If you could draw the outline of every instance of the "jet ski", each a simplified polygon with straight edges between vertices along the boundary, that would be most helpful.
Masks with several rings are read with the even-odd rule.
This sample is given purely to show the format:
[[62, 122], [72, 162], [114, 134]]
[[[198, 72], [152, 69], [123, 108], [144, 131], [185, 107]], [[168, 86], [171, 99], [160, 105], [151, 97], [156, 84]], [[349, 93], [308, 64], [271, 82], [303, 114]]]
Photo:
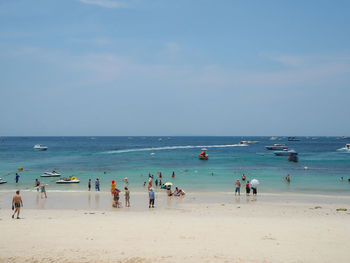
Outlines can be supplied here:
[[42, 177], [60, 177], [61, 175], [61, 174], [55, 171], [51, 171], [53, 172], [45, 172], [45, 173], [40, 176]]
[[62, 178], [59, 180], [55, 182], [58, 184], [68, 184], [75, 183], [79, 183], [80, 181], [79, 179], [73, 176], [72, 176], [68, 178]]

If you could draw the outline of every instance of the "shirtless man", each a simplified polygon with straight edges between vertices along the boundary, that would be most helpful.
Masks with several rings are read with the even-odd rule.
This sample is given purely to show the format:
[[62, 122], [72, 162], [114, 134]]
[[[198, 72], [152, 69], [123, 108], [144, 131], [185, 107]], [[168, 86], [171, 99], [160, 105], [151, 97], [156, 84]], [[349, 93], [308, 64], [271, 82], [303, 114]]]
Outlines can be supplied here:
[[20, 195], [20, 191], [18, 189], [16, 192], [16, 195], [13, 196], [12, 205], [13, 206], [15, 207], [15, 210], [12, 216], [13, 219], [15, 215], [17, 212], [17, 219], [21, 219], [19, 218], [20, 210], [21, 206], [23, 206], [23, 203]]

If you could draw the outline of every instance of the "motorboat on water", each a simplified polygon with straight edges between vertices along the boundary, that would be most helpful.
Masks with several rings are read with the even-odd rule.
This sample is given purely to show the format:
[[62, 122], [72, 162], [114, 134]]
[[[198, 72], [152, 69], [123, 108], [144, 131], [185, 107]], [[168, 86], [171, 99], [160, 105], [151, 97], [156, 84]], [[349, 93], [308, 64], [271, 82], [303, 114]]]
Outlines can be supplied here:
[[53, 172], [45, 172], [45, 173], [40, 176], [42, 177], [60, 177], [61, 175], [61, 174], [55, 171], [51, 171]]
[[240, 141], [239, 145], [242, 146], [248, 146], [248, 141]]
[[1, 178], [0, 179], [0, 184], [4, 184], [8, 182], [6, 181]]
[[58, 184], [67, 184], [76, 183], [80, 183], [80, 180], [77, 178], [73, 176], [72, 176], [68, 178], [62, 178], [59, 180], [55, 182]]
[[292, 149], [288, 150], [289, 149], [284, 149], [286, 150], [276, 151], [273, 153], [277, 156], [288, 156], [292, 153], [296, 153], [296, 151]]
[[285, 144], [275, 144], [272, 146], [265, 146], [266, 149], [269, 150], [279, 151], [288, 150], [288, 147], [285, 146]]
[[339, 149], [336, 151], [341, 151], [350, 152], [350, 144], [346, 144], [345, 147]]
[[209, 157], [207, 153], [206, 154], [207, 149], [205, 148], [201, 149], [202, 152], [199, 154], [199, 159], [202, 160], [208, 160]]
[[42, 151], [46, 151], [48, 148], [48, 146], [39, 144], [35, 144], [33, 148], [36, 150]]
[[258, 144], [260, 142], [258, 141], [247, 141], [248, 144]]
[[288, 137], [288, 141], [299, 141], [301, 140], [295, 137]]
[[273, 136], [269, 139], [272, 140], [277, 140], [279, 138], [275, 136]]

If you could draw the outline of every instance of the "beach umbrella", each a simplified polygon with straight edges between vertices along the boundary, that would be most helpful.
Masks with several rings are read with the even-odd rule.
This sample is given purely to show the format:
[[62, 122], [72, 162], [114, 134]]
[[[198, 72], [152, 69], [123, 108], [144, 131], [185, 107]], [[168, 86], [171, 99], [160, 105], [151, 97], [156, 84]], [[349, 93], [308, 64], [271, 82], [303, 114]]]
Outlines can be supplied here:
[[167, 186], [171, 186], [174, 185], [170, 182], [167, 182], [163, 185]]
[[259, 185], [259, 181], [256, 179], [252, 179], [251, 182], [251, 186], [253, 187], [257, 187]]

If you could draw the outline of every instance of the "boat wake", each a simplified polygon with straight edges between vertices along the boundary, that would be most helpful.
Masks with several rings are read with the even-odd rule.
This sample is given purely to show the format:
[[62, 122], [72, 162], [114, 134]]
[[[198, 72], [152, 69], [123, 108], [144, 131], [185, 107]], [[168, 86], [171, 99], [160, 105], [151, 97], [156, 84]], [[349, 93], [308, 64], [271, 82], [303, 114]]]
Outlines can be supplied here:
[[133, 152], [152, 151], [171, 150], [182, 149], [186, 149], [205, 148], [218, 148], [237, 147], [245, 147], [248, 145], [236, 144], [230, 144], [228, 145], [202, 145], [194, 146], [190, 145], [184, 146], [172, 146], [156, 147], [142, 148], [130, 149], [114, 150], [103, 152], [105, 154], [113, 154], [124, 153]]

